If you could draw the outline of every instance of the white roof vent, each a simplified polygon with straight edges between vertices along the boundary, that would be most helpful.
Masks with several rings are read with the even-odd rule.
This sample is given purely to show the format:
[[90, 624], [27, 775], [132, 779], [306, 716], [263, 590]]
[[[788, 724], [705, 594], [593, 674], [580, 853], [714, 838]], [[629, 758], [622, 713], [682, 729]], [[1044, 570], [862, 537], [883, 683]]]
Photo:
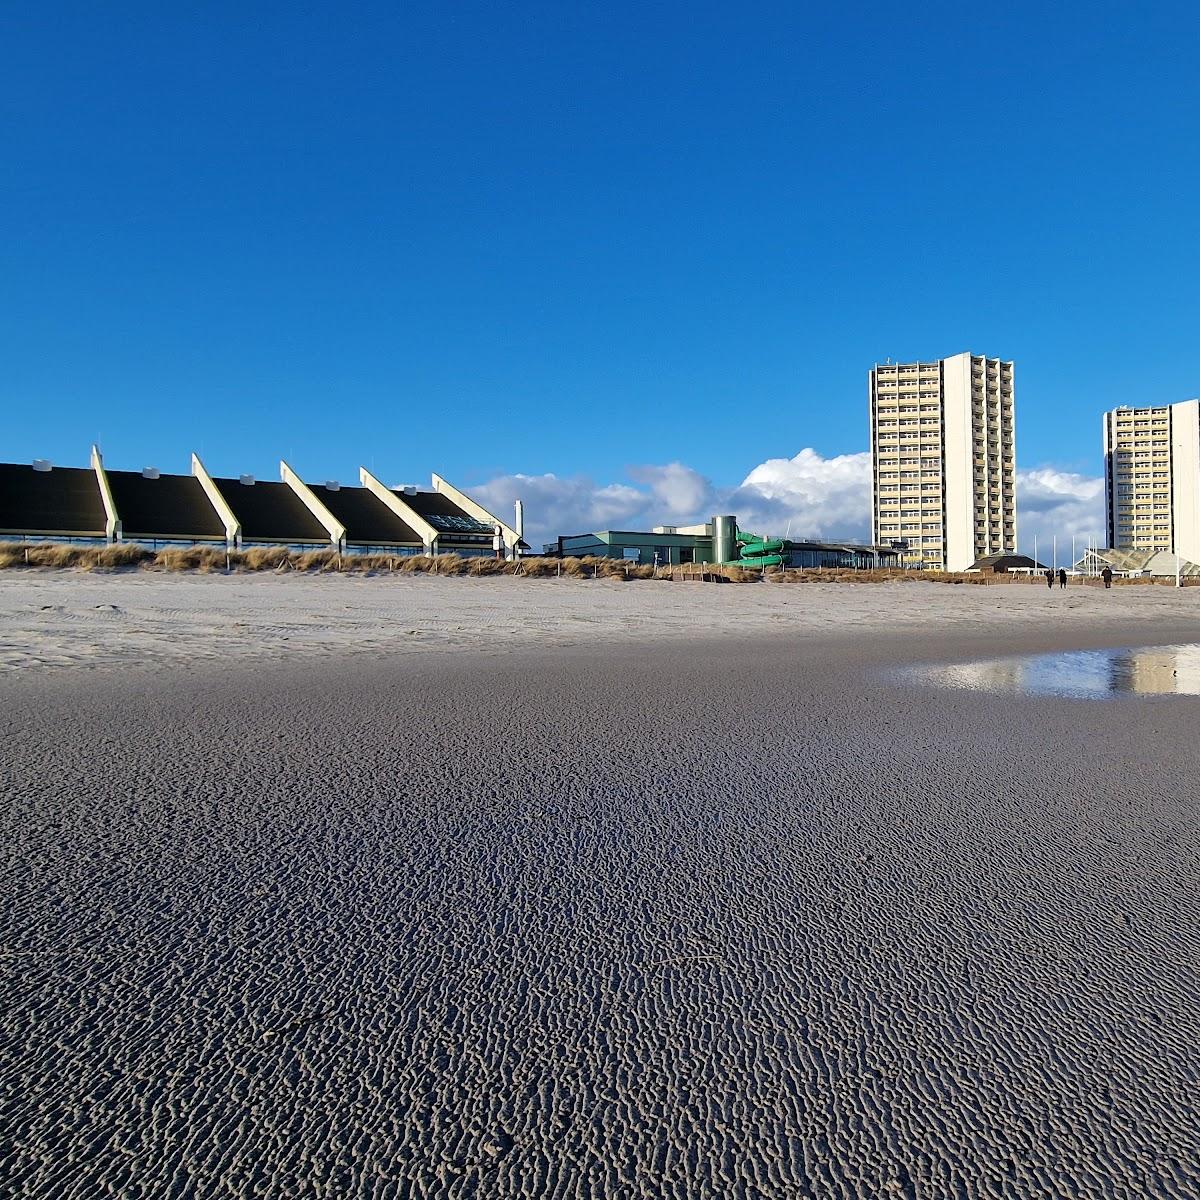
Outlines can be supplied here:
[[340, 490], [340, 483], [336, 480], [327, 480], [324, 485], [327, 490], [332, 492], [336, 492]]
[[160, 472], [158, 468], [150, 466], [151, 467], [143, 467], [142, 472], [142, 477], [146, 479], [155, 480], [160, 478]]
[[34, 459], [32, 463], [32, 470], [39, 472], [48, 472], [52, 470], [52, 464], [49, 460], [43, 459]]
[[413, 484], [403, 484], [400, 489], [405, 495], [416, 495], [419, 489], [417, 485]]
[[247, 486], [251, 486], [255, 485], [255, 477], [250, 474], [241, 474], [239, 477], [240, 484]]

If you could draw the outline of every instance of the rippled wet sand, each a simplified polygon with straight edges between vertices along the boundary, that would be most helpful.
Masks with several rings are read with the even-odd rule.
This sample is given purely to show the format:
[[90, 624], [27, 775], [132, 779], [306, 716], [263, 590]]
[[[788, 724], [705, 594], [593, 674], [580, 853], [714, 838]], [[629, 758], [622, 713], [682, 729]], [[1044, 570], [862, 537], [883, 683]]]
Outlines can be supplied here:
[[[1194, 790], [1199, 704], [1080, 706], [983, 694], [912, 692], [879, 679], [897, 651], [887, 640], [754, 639], [739, 643], [487, 656], [439, 655], [172, 673], [50, 674], [9, 679], [4, 686], [4, 998], [6, 1167], [21, 1196], [604, 1197], [1174, 1197], [1200, 1195], [1196, 1074], [1200, 1041], [1200, 851]], [[931, 638], [923, 649], [949, 656], [956, 647]]]

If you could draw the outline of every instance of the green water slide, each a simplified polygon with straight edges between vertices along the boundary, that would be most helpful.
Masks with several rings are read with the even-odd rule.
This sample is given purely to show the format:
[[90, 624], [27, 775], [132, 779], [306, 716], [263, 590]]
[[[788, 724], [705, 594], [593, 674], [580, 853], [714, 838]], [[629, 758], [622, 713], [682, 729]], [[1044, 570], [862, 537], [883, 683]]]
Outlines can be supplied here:
[[750, 570], [782, 565], [784, 560], [781, 554], [784, 544], [783, 539], [767, 539], [760, 535], [747, 532], [739, 529], [737, 533], [737, 541], [739, 549], [739, 558], [721, 565], [736, 565]]

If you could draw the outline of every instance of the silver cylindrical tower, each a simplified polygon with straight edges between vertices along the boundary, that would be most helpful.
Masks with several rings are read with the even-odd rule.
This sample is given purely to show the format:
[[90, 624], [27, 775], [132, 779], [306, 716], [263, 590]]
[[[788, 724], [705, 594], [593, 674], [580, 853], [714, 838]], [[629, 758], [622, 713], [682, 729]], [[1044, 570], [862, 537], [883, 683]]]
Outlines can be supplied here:
[[735, 515], [721, 515], [712, 517], [714, 561], [718, 563], [733, 561], [737, 554], [736, 542], [737, 520]]

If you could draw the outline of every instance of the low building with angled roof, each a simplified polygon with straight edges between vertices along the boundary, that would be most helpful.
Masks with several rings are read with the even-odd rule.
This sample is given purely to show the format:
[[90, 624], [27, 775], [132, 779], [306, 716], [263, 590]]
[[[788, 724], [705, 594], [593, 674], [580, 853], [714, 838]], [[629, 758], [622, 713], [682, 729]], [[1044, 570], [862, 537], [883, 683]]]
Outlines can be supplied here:
[[106, 471], [120, 525], [121, 540], [156, 543], [224, 543], [226, 538], [225, 526], [195, 475], [163, 475], [153, 468], [140, 471]]
[[0, 536], [29, 538], [41, 540], [72, 540], [103, 541], [108, 539], [108, 518], [95, 469], [73, 468], [54, 468], [43, 459], [31, 464], [0, 464]]
[[520, 502], [513, 525], [505, 522], [436, 473], [429, 491], [412, 486], [389, 488], [362, 467], [359, 486], [344, 487], [333, 481], [309, 485], [282, 461], [279, 481], [260, 481], [249, 475], [213, 478], [195, 454], [190, 475], [163, 474], [151, 467], [139, 471], [107, 469], [94, 446], [90, 468], [57, 467], [41, 459], [32, 464], [0, 464], [0, 537], [25, 540], [60, 540], [162, 544], [223, 544], [231, 549], [254, 545], [305, 549], [330, 547], [344, 553], [503, 555], [511, 558], [525, 550]]
[[1143, 549], [1090, 548], [1074, 565], [1074, 570], [1080, 574], [1099, 575], [1106, 566], [1112, 570], [1113, 574], [1122, 577], [1149, 577], [1156, 578], [1180, 576], [1187, 578], [1200, 578], [1200, 566], [1186, 559], [1177, 559], [1175, 553], [1169, 550]]
[[966, 570], [970, 573], [993, 573], [1000, 574], [1012, 572], [1025, 572], [1044, 571], [1047, 567], [1030, 556], [1011, 553], [999, 553], [980, 557]]

